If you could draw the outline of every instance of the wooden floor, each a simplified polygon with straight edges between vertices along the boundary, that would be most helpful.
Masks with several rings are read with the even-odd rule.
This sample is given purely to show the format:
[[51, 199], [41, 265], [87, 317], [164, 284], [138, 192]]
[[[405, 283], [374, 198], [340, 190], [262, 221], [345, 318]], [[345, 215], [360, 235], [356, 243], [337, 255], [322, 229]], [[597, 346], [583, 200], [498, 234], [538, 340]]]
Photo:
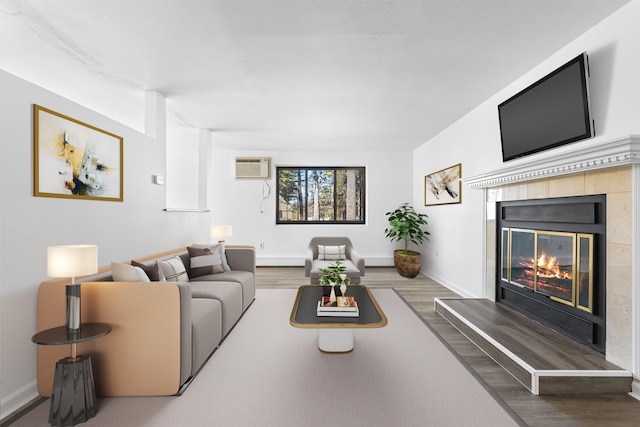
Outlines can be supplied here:
[[[537, 396], [529, 391], [447, 321], [434, 311], [434, 298], [455, 298], [460, 296], [423, 275], [410, 279], [399, 276], [393, 268], [367, 267], [367, 274], [363, 277], [362, 284], [372, 288], [381, 287], [393, 287], [421, 315], [460, 359], [464, 361], [471, 371], [503, 400], [530, 427], [545, 426], [636, 426], [640, 426], [640, 402], [626, 394], [565, 395]], [[258, 288], [295, 288], [309, 282], [304, 276], [304, 267], [258, 267], [256, 280]]]

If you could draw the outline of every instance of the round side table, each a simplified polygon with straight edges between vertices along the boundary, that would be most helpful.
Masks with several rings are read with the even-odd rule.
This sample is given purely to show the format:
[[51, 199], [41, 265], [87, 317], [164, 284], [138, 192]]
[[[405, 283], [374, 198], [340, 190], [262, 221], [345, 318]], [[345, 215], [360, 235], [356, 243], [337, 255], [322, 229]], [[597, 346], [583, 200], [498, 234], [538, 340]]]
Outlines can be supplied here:
[[50, 405], [49, 423], [55, 426], [72, 426], [86, 421], [96, 415], [96, 397], [91, 360], [89, 356], [77, 356], [76, 351], [76, 344], [100, 338], [111, 332], [111, 326], [103, 323], [82, 323], [78, 332], [73, 333], [67, 332], [66, 325], [49, 329], [36, 333], [32, 338], [33, 342], [40, 345], [58, 345], [71, 344], [71, 356], [59, 360], [56, 364]]

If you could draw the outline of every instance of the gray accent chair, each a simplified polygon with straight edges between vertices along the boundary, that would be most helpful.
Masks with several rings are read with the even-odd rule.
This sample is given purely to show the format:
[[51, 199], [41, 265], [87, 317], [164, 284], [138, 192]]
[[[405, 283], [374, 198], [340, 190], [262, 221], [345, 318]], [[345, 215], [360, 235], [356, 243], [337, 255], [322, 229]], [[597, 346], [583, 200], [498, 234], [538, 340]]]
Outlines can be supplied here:
[[335, 237], [313, 237], [308, 246], [305, 261], [305, 277], [310, 277], [310, 284], [319, 284], [320, 274], [320, 269], [335, 263], [336, 260], [324, 260], [318, 259], [318, 245], [331, 246], [336, 246], [345, 245], [345, 258], [341, 262], [348, 268], [345, 272], [350, 279], [352, 284], [360, 284], [361, 280], [361, 276], [365, 276], [365, 261], [354, 248], [349, 238], [337, 236]]

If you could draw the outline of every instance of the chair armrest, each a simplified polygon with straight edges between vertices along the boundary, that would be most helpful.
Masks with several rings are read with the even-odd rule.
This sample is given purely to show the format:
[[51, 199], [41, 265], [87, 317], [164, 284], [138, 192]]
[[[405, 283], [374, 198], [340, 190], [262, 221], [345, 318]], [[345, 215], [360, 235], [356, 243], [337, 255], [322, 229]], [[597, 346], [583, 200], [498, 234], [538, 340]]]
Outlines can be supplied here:
[[[100, 322], [109, 324], [112, 328], [111, 333], [104, 337], [77, 345], [78, 354], [91, 356], [97, 396], [129, 396], [174, 395], [179, 389], [185, 372], [191, 371], [191, 299], [189, 285], [171, 282], [155, 283], [127, 282], [89, 282], [81, 284], [81, 322]], [[46, 286], [46, 281], [38, 290], [38, 331], [64, 324], [64, 286]], [[43, 396], [50, 396], [56, 360], [69, 356], [69, 346], [49, 346], [37, 345], [38, 391]]]
[[305, 259], [305, 277], [310, 277], [310, 272], [312, 268], [313, 262], [313, 252], [312, 248], [308, 247]]
[[225, 246], [225, 254], [229, 265], [232, 270], [248, 271], [255, 275], [256, 271], [256, 263], [255, 248], [252, 246]]
[[361, 276], [365, 276], [365, 262], [364, 258], [360, 255], [358, 251], [352, 247], [349, 252], [349, 257], [356, 267], [360, 272]]

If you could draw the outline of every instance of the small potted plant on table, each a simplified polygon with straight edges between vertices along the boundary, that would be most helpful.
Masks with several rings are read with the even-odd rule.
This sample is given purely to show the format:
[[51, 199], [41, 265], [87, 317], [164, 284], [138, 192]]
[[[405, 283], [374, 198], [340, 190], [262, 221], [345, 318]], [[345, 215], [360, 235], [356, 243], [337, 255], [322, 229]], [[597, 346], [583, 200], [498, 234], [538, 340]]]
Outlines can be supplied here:
[[339, 259], [336, 262], [324, 268], [319, 269], [321, 273], [319, 283], [325, 287], [323, 290], [323, 295], [327, 296], [331, 296], [335, 298], [335, 292], [334, 285], [340, 285], [340, 292], [343, 296], [346, 292], [346, 286], [350, 284], [350, 279], [346, 274], [346, 267]]

